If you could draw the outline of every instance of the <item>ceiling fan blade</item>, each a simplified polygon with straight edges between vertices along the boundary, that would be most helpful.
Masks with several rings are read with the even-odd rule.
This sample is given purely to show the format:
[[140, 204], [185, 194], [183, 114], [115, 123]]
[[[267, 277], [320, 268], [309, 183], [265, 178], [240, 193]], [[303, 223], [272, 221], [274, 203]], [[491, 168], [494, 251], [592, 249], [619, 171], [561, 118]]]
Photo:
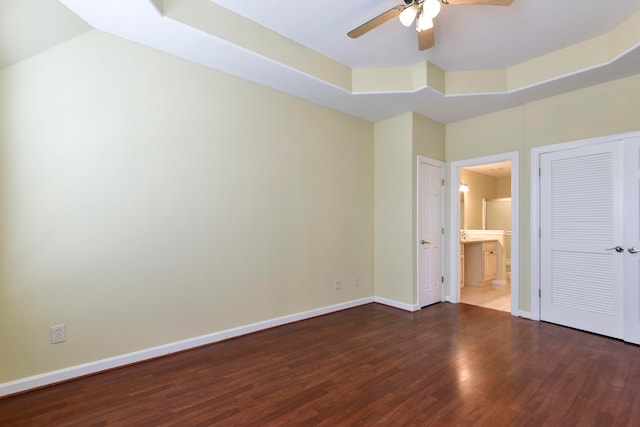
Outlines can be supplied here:
[[434, 46], [435, 43], [434, 30], [433, 26], [432, 28], [418, 32], [418, 46], [420, 51], [426, 50]]
[[503, 6], [507, 6], [512, 4], [514, 0], [442, 0], [442, 4], [463, 5], [486, 5]]
[[357, 38], [382, 24], [391, 19], [398, 16], [407, 6], [402, 5], [398, 5], [363, 24], [349, 32], [348, 36], [352, 38]]

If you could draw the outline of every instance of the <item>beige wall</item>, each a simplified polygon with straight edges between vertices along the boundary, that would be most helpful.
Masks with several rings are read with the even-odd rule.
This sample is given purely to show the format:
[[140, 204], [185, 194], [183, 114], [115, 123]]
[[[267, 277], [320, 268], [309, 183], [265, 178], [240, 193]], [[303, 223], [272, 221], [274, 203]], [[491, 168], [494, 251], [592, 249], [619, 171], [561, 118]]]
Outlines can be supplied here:
[[[374, 125], [95, 31], [93, 31], [0, 72], [0, 342], [0, 383], [267, 319], [374, 295], [408, 304], [416, 304], [416, 155], [421, 155], [448, 162], [513, 151], [520, 151], [520, 310], [529, 310], [530, 147], [637, 130], [640, 126], [640, 76], [635, 76], [445, 126], [410, 112]], [[49, 325], [67, 324], [68, 342], [54, 346], [49, 343]], [[334, 290], [334, 279], [343, 280], [342, 291]], [[361, 286], [352, 285], [357, 275]]]
[[[96, 31], [92, 31], [0, 72], [0, 383], [251, 323], [373, 295], [373, 124], [274, 91]], [[54, 346], [49, 343], [49, 326], [66, 323], [68, 341]], [[343, 282], [341, 291], [334, 290], [335, 278]], [[407, 183], [405, 193], [408, 198], [412, 187]], [[353, 285], [357, 275], [361, 286]]]
[[376, 296], [411, 305], [417, 304], [416, 226], [417, 198], [417, 156], [421, 155], [435, 160], [444, 161], [444, 146], [445, 130], [444, 125], [414, 113], [407, 113], [375, 124], [374, 149], [374, 172], [375, 176], [374, 197], [374, 279]]
[[411, 285], [413, 279], [412, 266], [412, 249], [411, 245], [413, 228], [411, 207], [413, 202], [411, 179], [412, 175], [411, 159], [412, 153], [412, 112], [375, 124], [374, 152], [374, 279], [376, 296], [410, 304], [413, 297]]
[[[443, 162], [445, 161], [445, 126], [442, 124], [416, 113], [412, 113], [412, 130], [413, 158], [419, 155]], [[414, 160], [413, 164], [416, 166], [417, 164]]]
[[446, 130], [446, 157], [448, 162], [514, 151], [520, 151], [520, 204], [519, 208], [520, 236], [520, 296], [519, 309], [526, 311], [530, 310], [530, 209], [530, 149], [533, 147], [640, 130], [640, 74], [607, 83], [545, 99], [507, 110], [447, 125]]
[[500, 198], [507, 198], [511, 197], [511, 176], [501, 177], [496, 178], [496, 193], [495, 197]]

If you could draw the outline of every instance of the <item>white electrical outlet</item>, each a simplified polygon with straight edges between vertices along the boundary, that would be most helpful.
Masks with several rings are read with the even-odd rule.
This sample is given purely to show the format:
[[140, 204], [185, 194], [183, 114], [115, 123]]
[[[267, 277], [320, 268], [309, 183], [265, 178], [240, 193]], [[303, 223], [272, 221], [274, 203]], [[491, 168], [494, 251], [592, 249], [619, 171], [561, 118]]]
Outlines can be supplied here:
[[336, 279], [335, 282], [335, 288], [336, 290], [340, 290], [341, 288], [341, 281], [338, 279]]
[[51, 343], [54, 344], [66, 341], [66, 329], [64, 324], [61, 325], [51, 326], [50, 330], [51, 336]]

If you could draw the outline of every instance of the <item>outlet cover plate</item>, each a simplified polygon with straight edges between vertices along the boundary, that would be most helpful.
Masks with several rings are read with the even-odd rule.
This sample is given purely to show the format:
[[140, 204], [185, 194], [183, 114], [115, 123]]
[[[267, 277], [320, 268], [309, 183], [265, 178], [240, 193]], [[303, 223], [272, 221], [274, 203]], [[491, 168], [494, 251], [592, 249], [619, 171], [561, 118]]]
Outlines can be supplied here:
[[54, 325], [56, 326], [51, 326], [50, 330], [51, 336], [51, 343], [54, 344], [66, 341], [66, 330], [65, 325]]

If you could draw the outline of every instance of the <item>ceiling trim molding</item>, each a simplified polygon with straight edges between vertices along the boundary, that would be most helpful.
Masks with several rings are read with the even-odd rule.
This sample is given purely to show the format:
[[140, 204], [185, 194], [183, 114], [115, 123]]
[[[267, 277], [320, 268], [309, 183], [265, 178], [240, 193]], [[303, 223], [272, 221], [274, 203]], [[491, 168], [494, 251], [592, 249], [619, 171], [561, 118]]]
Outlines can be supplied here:
[[[393, 68], [350, 68], [276, 33], [209, 0], [87, 0], [59, 0], [95, 28], [180, 57], [311, 101], [368, 120], [375, 121], [413, 110], [417, 95], [449, 99], [497, 96], [505, 99], [492, 103], [493, 112], [515, 103], [538, 99], [571, 78], [574, 83], [564, 91], [608, 81], [595, 72], [629, 56], [634, 62], [640, 51], [640, 12], [636, 14], [606, 34], [504, 69], [457, 71], [445, 71], [428, 62]], [[458, 107], [434, 111], [418, 112], [443, 123], [466, 119], [477, 113], [471, 108], [467, 111]], [[392, 95], [394, 101], [385, 106], [372, 106], [367, 96]], [[157, 10], [160, 2], [163, 9]]]

